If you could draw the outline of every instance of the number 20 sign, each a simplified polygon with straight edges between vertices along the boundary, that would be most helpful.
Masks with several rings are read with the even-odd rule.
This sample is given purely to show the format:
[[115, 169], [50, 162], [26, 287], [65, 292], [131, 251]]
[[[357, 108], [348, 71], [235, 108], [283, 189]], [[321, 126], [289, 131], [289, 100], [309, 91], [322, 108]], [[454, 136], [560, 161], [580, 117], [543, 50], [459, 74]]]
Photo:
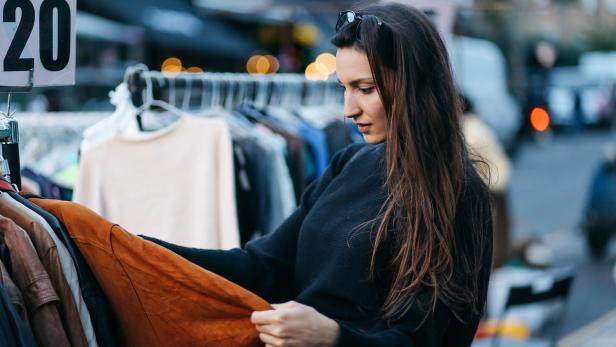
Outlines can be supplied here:
[[72, 85], [75, 81], [75, 43], [76, 39], [75, 28], [76, 0], [0, 0], [0, 86], [15, 87], [29, 86], [29, 72], [33, 70], [32, 81], [32, 86], [45, 86]]

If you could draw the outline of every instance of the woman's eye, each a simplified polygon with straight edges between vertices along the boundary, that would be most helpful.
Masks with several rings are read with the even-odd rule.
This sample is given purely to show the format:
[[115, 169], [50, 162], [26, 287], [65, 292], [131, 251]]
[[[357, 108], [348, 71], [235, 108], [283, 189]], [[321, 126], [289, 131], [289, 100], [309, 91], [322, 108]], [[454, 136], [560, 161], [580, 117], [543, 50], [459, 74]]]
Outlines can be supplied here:
[[374, 89], [374, 87], [368, 87], [366, 88], [359, 88], [360, 91], [364, 94], [370, 94]]

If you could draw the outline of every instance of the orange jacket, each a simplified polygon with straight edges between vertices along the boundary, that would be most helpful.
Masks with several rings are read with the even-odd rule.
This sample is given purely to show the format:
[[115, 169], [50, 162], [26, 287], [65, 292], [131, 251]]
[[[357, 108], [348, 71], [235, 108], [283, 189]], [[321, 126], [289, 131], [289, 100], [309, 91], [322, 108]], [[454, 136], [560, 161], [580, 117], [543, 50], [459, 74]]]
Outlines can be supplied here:
[[158, 245], [142, 239], [107, 221], [87, 208], [75, 203], [55, 200], [30, 199], [35, 203], [53, 214], [64, 223], [71, 237], [77, 245], [101, 286], [114, 311], [124, 345], [129, 346], [261, 346], [257, 330], [250, 321], [252, 311], [272, 309], [269, 304], [254, 294], [211, 272], [207, 271]]

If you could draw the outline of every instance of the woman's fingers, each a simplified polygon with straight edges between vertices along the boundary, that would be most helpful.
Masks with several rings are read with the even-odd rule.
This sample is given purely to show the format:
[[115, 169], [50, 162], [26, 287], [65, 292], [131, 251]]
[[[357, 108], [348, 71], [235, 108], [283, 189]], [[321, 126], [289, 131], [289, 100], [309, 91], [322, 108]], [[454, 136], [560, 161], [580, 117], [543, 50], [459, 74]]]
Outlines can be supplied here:
[[277, 310], [277, 309], [292, 308], [301, 305], [294, 301], [290, 301], [288, 302], [287, 302], [279, 304], [271, 304], [272, 307]]
[[270, 335], [277, 336], [278, 336], [274, 331], [275, 325], [270, 324], [266, 324], [262, 325], [261, 324], [257, 324], [256, 326], [255, 324], [256, 329], [261, 333], [266, 333]]
[[256, 325], [271, 324], [275, 323], [279, 321], [278, 317], [278, 313], [273, 310], [268, 310], [266, 311], [254, 311], [251, 316], [251, 322]]
[[274, 336], [270, 335], [266, 333], [260, 333], [259, 336], [260, 340], [268, 346], [281, 346], [283, 342], [283, 340]]

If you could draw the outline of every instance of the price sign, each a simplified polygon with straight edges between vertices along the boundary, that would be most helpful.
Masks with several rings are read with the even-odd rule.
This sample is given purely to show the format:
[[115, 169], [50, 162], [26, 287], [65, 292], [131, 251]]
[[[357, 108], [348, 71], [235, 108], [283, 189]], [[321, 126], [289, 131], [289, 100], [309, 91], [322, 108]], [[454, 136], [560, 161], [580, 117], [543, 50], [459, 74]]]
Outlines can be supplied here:
[[75, 81], [75, 49], [76, 35], [75, 30], [76, 0], [0, 0], [0, 86], [17, 87], [24, 87], [29, 86], [30, 70], [32, 70], [32, 86], [45, 86], [72, 85]]

